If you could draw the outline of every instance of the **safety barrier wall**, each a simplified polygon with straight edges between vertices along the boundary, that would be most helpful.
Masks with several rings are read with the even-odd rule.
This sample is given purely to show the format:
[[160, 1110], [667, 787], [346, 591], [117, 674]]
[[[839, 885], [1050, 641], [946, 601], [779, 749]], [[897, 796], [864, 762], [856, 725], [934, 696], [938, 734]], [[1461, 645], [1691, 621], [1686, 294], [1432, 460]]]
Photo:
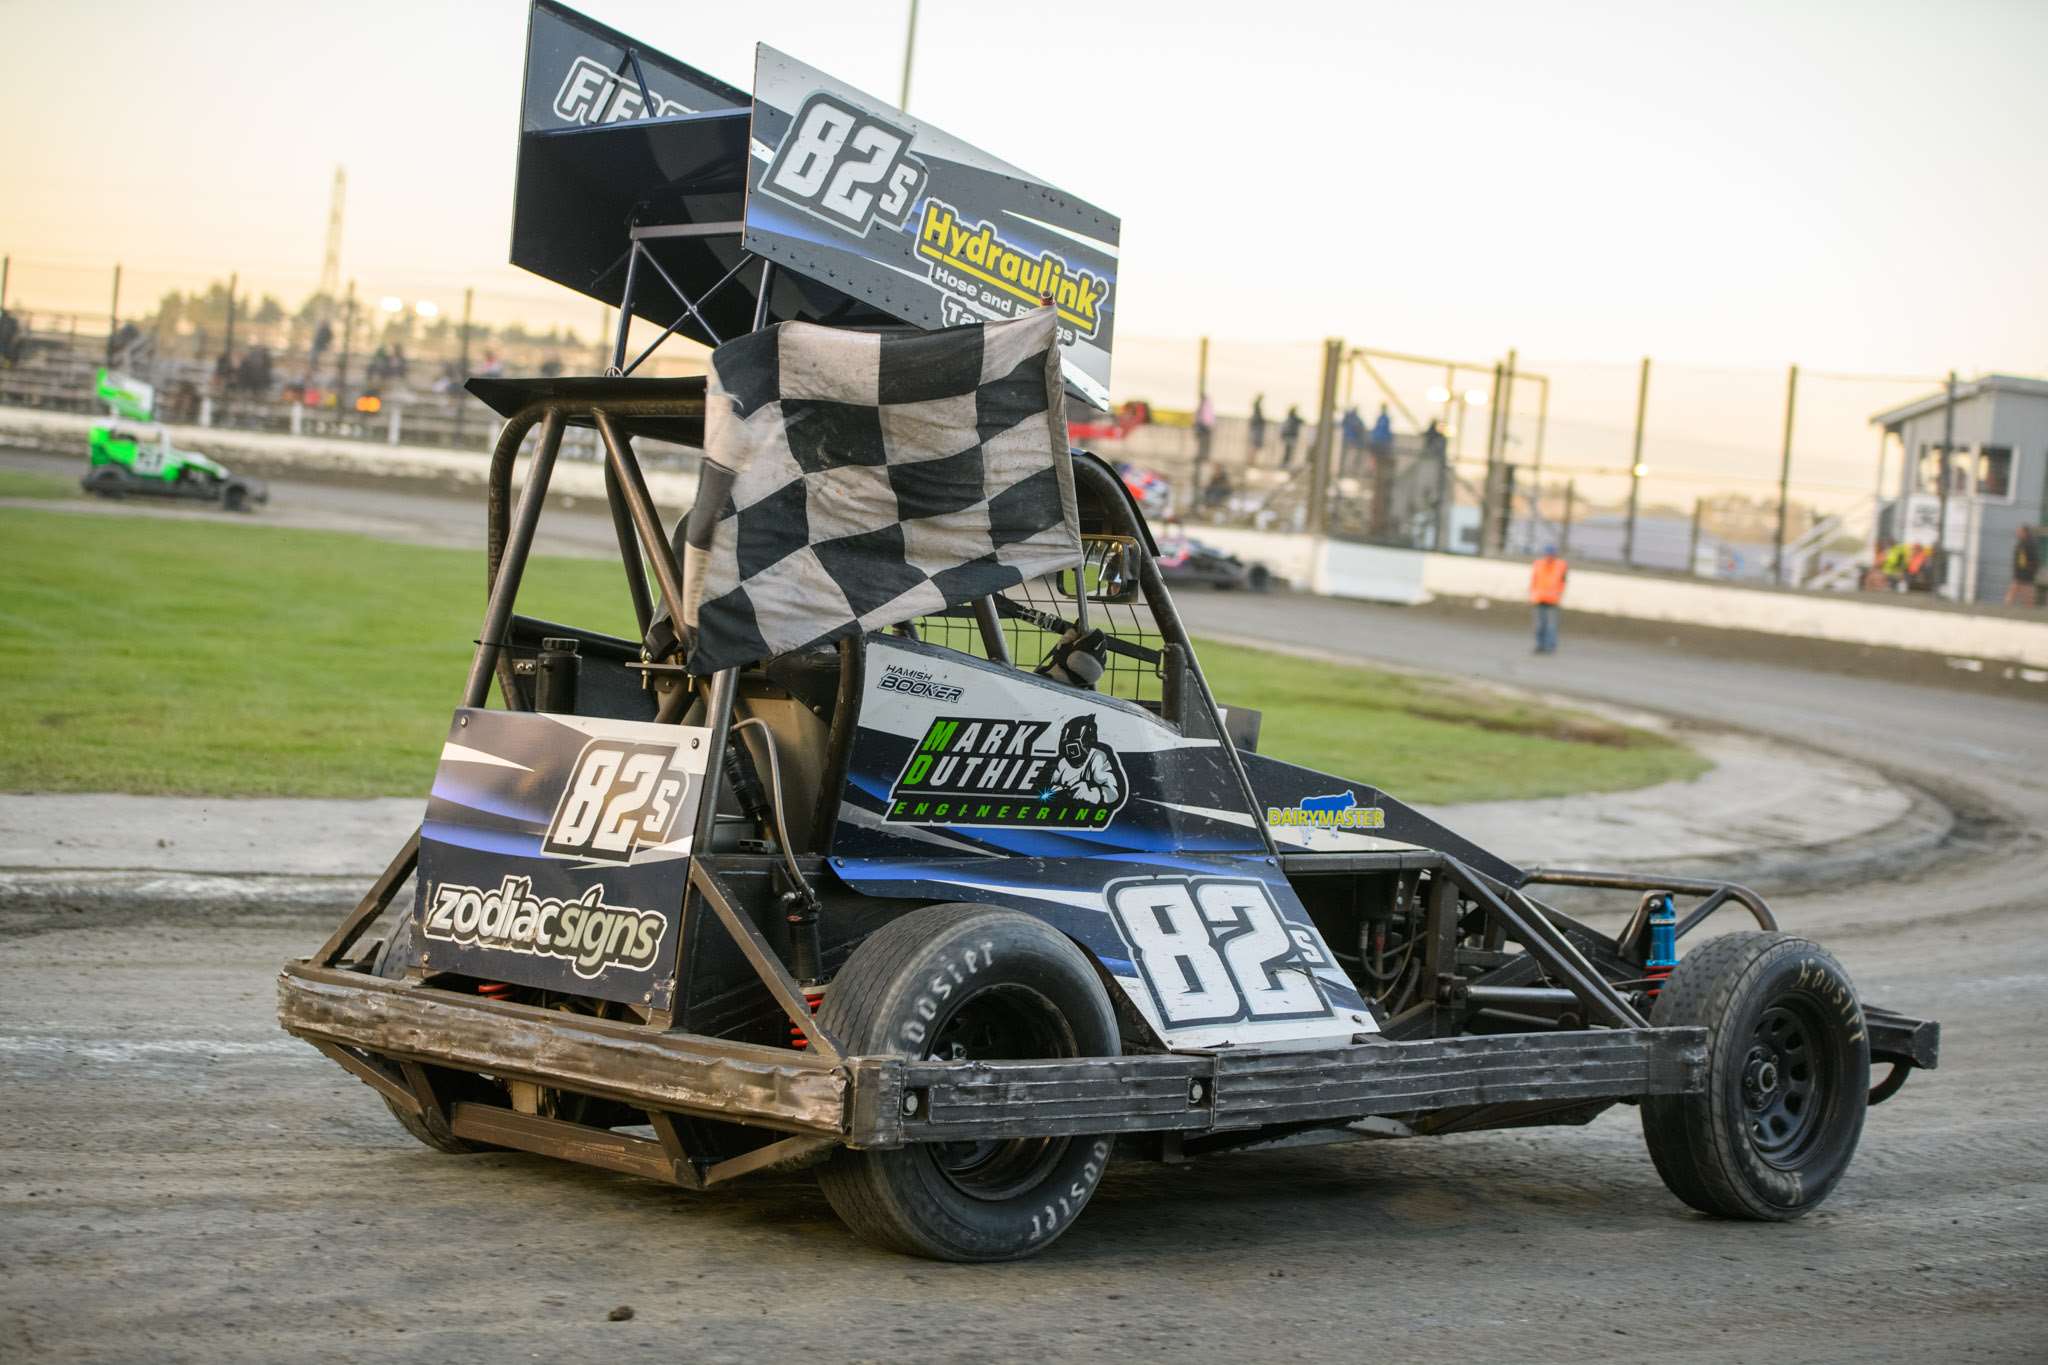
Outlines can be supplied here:
[[[1589, 568], [1572, 569], [1566, 606], [1570, 609], [1642, 620], [1677, 622], [1996, 661], [2048, 669], [2048, 621], [1898, 604], [1877, 593], [1829, 595], [1791, 592]], [[1440, 597], [1525, 601], [1529, 569], [1524, 561], [1365, 546], [1295, 534], [1200, 527], [1191, 532], [1197, 539], [1265, 565], [1292, 583], [1326, 595], [1409, 605]]]

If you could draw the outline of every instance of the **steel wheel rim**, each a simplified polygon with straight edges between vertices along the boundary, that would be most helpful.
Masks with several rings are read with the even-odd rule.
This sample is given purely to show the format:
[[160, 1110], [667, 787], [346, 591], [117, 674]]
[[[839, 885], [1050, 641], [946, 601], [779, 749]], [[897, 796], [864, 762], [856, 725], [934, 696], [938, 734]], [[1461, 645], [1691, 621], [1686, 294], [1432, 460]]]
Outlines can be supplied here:
[[1737, 1079], [1738, 1097], [1742, 1103], [1744, 1128], [1753, 1151], [1766, 1163], [1781, 1170], [1799, 1169], [1826, 1128], [1837, 1090], [1838, 1060], [1826, 1046], [1821, 1012], [1802, 1001], [1786, 999], [1767, 1007], [1757, 1018]]
[[[1076, 1043], [1065, 1019], [1047, 997], [1022, 986], [1004, 985], [983, 988], [962, 1000], [936, 1032], [927, 1057], [941, 1061], [1048, 1060], [1076, 1055]], [[967, 1196], [992, 1203], [1008, 1199], [1035, 1188], [1058, 1165], [1072, 1139], [1040, 1137], [930, 1143], [924, 1149], [935, 1170], [949, 1184]]]

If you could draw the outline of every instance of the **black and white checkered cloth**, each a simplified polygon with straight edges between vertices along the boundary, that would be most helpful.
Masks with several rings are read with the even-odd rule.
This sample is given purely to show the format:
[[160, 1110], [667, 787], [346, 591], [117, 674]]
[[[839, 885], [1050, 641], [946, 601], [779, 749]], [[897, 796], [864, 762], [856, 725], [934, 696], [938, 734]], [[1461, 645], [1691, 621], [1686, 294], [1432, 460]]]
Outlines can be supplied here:
[[906, 621], [1077, 563], [1080, 551], [1054, 310], [1048, 306], [1010, 321], [898, 336], [784, 322], [715, 349], [708, 384], [704, 467], [696, 501], [684, 527], [685, 621], [690, 671], [705, 674]]

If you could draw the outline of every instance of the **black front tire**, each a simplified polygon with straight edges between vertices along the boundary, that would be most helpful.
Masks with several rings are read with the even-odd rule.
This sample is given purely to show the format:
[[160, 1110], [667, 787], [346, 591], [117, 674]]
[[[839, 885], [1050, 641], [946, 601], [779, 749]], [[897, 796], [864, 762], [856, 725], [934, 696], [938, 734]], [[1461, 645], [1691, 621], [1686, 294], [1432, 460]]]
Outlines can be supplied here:
[[[997, 1060], [1118, 1056], [1120, 1049], [1115, 1015], [1094, 966], [1072, 942], [1042, 921], [1014, 911], [971, 905], [940, 905], [913, 911], [866, 939], [830, 983], [818, 1018], [850, 1054]], [[862, 1239], [909, 1254], [949, 1261], [1001, 1261], [1035, 1254], [1066, 1232], [1091, 1197], [1108, 1165], [1112, 1143], [1106, 1136], [911, 1144], [897, 1150], [839, 1151], [819, 1172], [819, 1183], [836, 1212]]]
[[1802, 1216], [1826, 1199], [1848, 1167], [1861, 1137], [1869, 1087], [1869, 1048], [1860, 1001], [1846, 973], [1830, 954], [1809, 940], [1787, 934], [1749, 932], [1718, 938], [1683, 958], [1656, 1002], [1651, 1021], [1658, 1026], [1704, 1026], [1707, 1030], [1707, 1088], [1698, 1095], [1647, 1097], [1641, 1107], [1644, 1132], [1654, 1163], [1669, 1189], [1688, 1205], [1711, 1215], [1757, 1221], [1784, 1221]]

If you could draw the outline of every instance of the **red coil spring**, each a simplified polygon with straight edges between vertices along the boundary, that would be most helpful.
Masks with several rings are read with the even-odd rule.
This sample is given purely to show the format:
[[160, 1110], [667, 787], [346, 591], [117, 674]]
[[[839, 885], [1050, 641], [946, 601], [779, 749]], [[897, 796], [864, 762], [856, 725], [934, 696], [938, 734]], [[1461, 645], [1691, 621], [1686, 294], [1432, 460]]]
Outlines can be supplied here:
[[[823, 986], [805, 986], [800, 988], [810, 1012], [814, 1015], [817, 1013], [825, 993]], [[802, 1029], [794, 1020], [789, 1026], [791, 1048], [802, 1050], [808, 1048], [808, 1040]]]
[[507, 983], [497, 982], [479, 982], [475, 991], [481, 996], [495, 1000], [503, 1000], [508, 998], [515, 987]]
[[1660, 996], [1662, 986], [1669, 978], [1673, 969], [1669, 967], [1647, 967], [1645, 971], [1645, 979], [1649, 984], [1644, 993], [1648, 999], [1654, 1001]]

